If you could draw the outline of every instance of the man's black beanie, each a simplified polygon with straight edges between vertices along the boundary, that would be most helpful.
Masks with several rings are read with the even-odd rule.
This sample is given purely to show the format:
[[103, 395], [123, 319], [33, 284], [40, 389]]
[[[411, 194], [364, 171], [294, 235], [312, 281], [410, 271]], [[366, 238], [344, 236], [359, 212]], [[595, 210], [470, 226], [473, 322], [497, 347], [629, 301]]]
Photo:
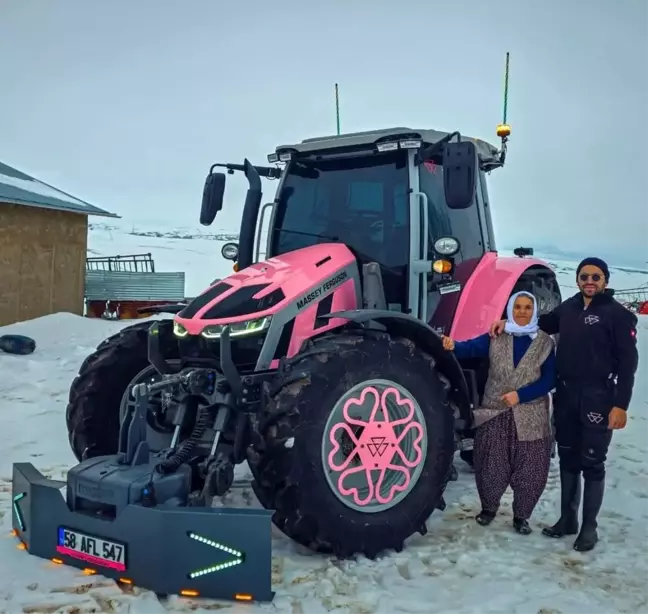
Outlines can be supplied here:
[[597, 257], [587, 257], [581, 261], [577, 268], [576, 274], [577, 278], [582, 268], [589, 265], [595, 266], [603, 272], [606, 282], [609, 281], [610, 275], [609, 269], [607, 263], [601, 259]]

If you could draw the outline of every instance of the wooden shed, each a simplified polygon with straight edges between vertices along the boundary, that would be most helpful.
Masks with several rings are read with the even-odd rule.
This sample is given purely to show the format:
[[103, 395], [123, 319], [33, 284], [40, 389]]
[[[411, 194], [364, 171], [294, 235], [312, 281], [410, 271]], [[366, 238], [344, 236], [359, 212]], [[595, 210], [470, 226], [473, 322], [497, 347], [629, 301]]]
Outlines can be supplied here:
[[88, 225], [88, 215], [118, 217], [37, 180], [30, 176], [0, 162], [0, 326], [59, 312], [83, 315]]

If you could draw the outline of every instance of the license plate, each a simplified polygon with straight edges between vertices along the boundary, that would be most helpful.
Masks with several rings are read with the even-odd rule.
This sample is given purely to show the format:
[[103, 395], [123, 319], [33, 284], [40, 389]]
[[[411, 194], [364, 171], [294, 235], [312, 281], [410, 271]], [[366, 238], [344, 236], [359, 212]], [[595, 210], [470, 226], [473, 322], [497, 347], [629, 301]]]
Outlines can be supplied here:
[[126, 548], [124, 544], [93, 536], [63, 527], [58, 529], [57, 553], [81, 560], [90, 564], [110, 568], [122, 572], [126, 571]]

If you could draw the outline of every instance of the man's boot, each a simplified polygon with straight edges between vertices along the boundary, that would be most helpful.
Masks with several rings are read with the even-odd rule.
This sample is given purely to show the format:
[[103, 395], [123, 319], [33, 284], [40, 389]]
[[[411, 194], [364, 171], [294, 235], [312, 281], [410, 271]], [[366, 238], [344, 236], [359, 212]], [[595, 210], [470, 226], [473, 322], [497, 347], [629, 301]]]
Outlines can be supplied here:
[[573, 473], [561, 468], [560, 472], [561, 490], [561, 516], [557, 523], [550, 527], [547, 527], [542, 530], [543, 535], [554, 538], [561, 538], [566, 535], [577, 535], [579, 527], [578, 518], [578, 513], [581, 497], [581, 477], [580, 473]]
[[592, 550], [598, 541], [597, 526], [597, 517], [601, 507], [603, 499], [605, 484], [604, 480], [593, 481], [589, 480], [585, 480], [584, 494], [583, 499], [583, 507], [582, 526], [579, 534], [574, 543], [574, 550], [585, 552]]

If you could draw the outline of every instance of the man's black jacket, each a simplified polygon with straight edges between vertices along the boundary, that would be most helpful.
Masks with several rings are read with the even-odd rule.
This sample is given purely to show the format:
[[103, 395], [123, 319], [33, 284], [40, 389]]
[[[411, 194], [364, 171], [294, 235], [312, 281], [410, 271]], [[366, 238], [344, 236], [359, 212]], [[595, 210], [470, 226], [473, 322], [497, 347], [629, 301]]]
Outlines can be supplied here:
[[603, 293], [595, 296], [586, 309], [580, 293], [569, 298], [551, 312], [539, 317], [539, 327], [547, 334], [560, 334], [557, 347], [556, 364], [558, 379], [588, 386], [607, 386], [611, 374], [617, 378], [614, 406], [627, 410], [631, 399], [638, 359], [636, 333], [637, 317], [614, 299], [612, 290], [607, 290]]

